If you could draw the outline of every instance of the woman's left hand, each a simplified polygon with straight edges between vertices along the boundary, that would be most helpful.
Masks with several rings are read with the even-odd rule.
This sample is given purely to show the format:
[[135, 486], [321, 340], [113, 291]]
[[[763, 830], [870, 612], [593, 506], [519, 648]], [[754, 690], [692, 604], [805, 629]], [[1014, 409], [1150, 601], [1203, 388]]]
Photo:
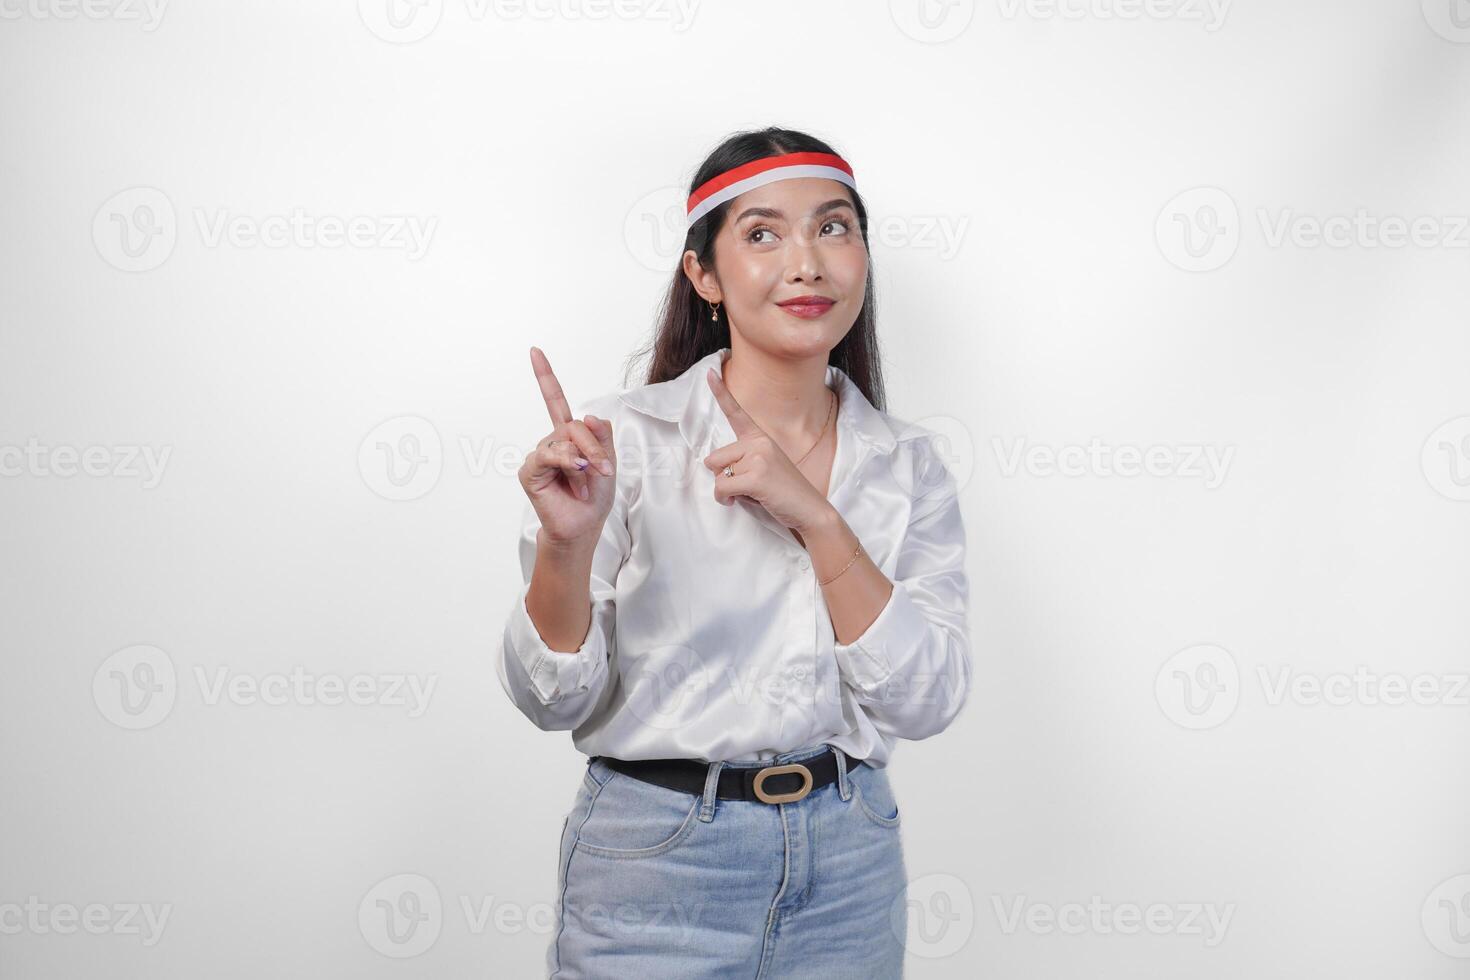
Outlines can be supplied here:
[[[711, 368], [706, 377], [736, 436], [736, 441], [719, 448], [705, 457], [704, 464], [715, 473], [715, 499], [728, 506], [735, 496], [745, 496], [757, 502], [785, 526], [799, 533], [815, 524], [831, 510], [831, 503], [806, 477], [772, 438], [746, 413], [715, 371]], [[732, 466], [733, 475], [725, 477], [723, 470], [726, 465]]]

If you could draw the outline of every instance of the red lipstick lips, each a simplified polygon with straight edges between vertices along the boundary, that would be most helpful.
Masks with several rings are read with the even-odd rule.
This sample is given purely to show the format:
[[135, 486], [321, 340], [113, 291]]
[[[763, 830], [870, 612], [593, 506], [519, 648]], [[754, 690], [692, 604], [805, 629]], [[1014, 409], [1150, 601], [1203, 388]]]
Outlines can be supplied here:
[[819, 317], [823, 315], [831, 309], [835, 301], [827, 297], [814, 294], [810, 294], [781, 301], [776, 304], [793, 315], [808, 319]]

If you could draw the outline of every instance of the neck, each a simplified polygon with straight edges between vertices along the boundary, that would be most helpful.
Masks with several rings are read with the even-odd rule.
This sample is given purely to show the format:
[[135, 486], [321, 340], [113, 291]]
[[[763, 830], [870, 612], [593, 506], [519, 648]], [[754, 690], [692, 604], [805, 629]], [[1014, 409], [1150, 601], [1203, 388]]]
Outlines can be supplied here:
[[836, 392], [826, 386], [827, 352], [803, 358], [774, 357], [732, 337], [731, 351], [722, 367], [722, 377], [726, 386], [756, 423], [785, 447], [799, 445], [798, 454], [805, 451], [823, 430], [834, 410]]

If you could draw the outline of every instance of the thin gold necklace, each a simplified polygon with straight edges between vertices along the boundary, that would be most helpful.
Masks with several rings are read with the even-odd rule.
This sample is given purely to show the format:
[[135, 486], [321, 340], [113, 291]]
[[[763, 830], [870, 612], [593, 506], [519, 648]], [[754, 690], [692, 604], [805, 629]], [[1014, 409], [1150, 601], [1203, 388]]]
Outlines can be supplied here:
[[796, 464], [799, 468], [800, 463], [805, 460], [823, 439], [827, 430], [830, 425], [835, 411], [837, 398], [835, 393], [829, 388], [829, 392], [832, 396], [831, 403], [829, 409], [829, 414], [821, 432], [813, 445], [800, 459], [796, 460]]

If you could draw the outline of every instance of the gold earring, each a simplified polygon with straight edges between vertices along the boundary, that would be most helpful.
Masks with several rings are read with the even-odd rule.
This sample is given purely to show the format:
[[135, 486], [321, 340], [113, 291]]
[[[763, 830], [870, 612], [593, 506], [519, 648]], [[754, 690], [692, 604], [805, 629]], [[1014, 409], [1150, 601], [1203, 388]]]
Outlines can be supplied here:
[[720, 304], [718, 301], [710, 305], [711, 313], [711, 321], [717, 323], [718, 321], [718, 308]]

